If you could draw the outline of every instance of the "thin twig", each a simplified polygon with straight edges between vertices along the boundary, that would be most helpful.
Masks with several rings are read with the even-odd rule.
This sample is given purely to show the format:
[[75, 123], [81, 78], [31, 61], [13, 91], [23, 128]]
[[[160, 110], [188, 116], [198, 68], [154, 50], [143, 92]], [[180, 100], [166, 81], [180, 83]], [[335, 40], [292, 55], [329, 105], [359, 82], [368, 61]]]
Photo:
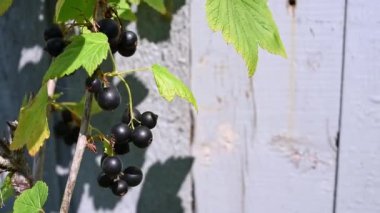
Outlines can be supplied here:
[[81, 122], [80, 133], [77, 142], [76, 148], [70, 170], [69, 175], [65, 189], [60, 209], [60, 213], [67, 213], [69, 209], [71, 199], [77, 178], [80, 166], [86, 146], [87, 141], [87, 137], [86, 137], [89, 125], [90, 116], [92, 99], [93, 99], [93, 95], [86, 90], [85, 99], [85, 106], [84, 111]]

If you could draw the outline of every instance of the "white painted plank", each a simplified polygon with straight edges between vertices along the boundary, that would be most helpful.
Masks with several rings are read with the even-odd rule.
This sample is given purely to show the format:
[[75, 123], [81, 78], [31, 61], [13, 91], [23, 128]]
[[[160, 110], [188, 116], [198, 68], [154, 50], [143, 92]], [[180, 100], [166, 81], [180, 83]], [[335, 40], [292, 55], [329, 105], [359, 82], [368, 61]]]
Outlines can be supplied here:
[[211, 33], [205, 22], [204, 1], [197, 0], [192, 3], [193, 14], [191, 18], [192, 32], [192, 85], [198, 98], [200, 109], [196, 119], [196, 130], [193, 150], [196, 160], [194, 169], [195, 201], [197, 212], [203, 213], [214, 212], [278, 212], [289, 213], [306, 212], [311, 213], [332, 212], [335, 169], [335, 151], [333, 143], [338, 127], [344, 7], [344, 1], [299, 1], [294, 16], [289, 12], [285, 1], [275, 0], [269, 1], [274, 17], [277, 22], [289, 56], [288, 60], [264, 53], [260, 54], [259, 64], [253, 85], [249, 82], [243, 62], [231, 47], [227, 47], [222, 40], [220, 35]]
[[372, 213], [380, 213], [380, 110], [380, 63], [378, 59], [380, 52], [380, 15], [378, 12], [380, 9], [380, 3], [376, 0], [357, 0], [348, 2], [345, 61], [342, 124], [340, 145], [339, 176], [337, 198], [337, 213], [355, 213], [359, 212]]

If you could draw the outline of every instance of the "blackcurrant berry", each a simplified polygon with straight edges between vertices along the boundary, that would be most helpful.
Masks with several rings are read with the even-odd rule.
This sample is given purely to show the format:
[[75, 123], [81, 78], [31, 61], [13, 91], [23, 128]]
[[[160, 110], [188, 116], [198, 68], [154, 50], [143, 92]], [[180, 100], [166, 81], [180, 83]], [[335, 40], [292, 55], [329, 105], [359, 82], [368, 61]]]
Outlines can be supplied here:
[[137, 45], [137, 40], [138, 40], [137, 36], [134, 32], [130, 31], [126, 31], [122, 33], [120, 40], [120, 47], [123, 48], [129, 49], [131, 48], [135, 48]]
[[154, 114], [153, 112], [148, 111], [144, 112], [141, 116], [141, 125], [145, 126], [151, 129], [155, 127], [157, 123], [158, 115]]
[[119, 155], [121, 155], [125, 154], [129, 152], [129, 143], [126, 141], [122, 142], [115, 142], [114, 147], [114, 152]]
[[60, 121], [56, 123], [53, 128], [54, 132], [57, 137], [64, 137], [70, 130], [70, 126], [66, 123], [64, 121]]
[[120, 28], [117, 22], [111, 19], [106, 18], [101, 20], [98, 23], [99, 27], [99, 31], [105, 34], [108, 38], [108, 40], [112, 40], [118, 38], [120, 34]]
[[103, 153], [101, 159], [100, 164], [101, 166], [103, 162], [106, 157], [107, 157], [109, 156], [105, 153]]
[[139, 168], [133, 166], [126, 168], [123, 173], [125, 173], [119, 178], [127, 182], [128, 186], [132, 187], [136, 186], [140, 184], [143, 178], [143, 174], [141, 170]]
[[64, 141], [67, 145], [71, 145], [77, 142], [78, 136], [79, 136], [80, 128], [81, 127], [76, 126], [74, 127], [72, 127], [68, 133], [64, 137]]
[[[122, 122], [126, 124], [129, 124], [131, 119], [130, 108], [128, 107], [126, 108], [122, 116]], [[138, 121], [142, 120], [141, 119], [141, 115], [140, 111], [135, 108], [133, 108], [133, 115], [135, 119], [133, 122], [133, 123], [135, 127], [139, 125], [139, 123]]]
[[86, 80], [86, 87], [89, 92], [94, 93], [99, 93], [102, 89], [102, 83], [100, 79], [95, 77], [88, 77]]
[[110, 86], [105, 88], [98, 93], [97, 94], [96, 99], [99, 106], [104, 110], [112, 110], [116, 109], [119, 105], [121, 101], [121, 97], [119, 92], [115, 86], [111, 85]]
[[59, 26], [57, 25], [52, 25], [52, 26], [45, 30], [44, 33], [44, 40], [46, 41], [52, 38], [63, 38], [63, 34]]
[[135, 145], [140, 148], [144, 148], [148, 147], [151, 143], [153, 139], [153, 136], [151, 130], [147, 127], [143, 126], [139, 126], [135, 128], [132, 133], [132, 140]]
[[73, 119], [72, 114], [69, 110], [66, 109], [61, 112], [61, 116], [64, 122], [66, 123], [70, 123]]
[[113, 54], [117, 52], [118, 48], [118, 46], [120, 42], [118, 38], [115, 38], [117, 39], [109, 40], [109, 43], [111, 51]]
[[128, 185], [126, 181], [119, 179], [119, 180], [115, 182], [111, 185], [111, 189], [114, 194], [118, 196], [122, 196], [126, 194], [128, 190]]
[[123, 49], [119, 47], [121, 46], [119, 46], [118, 51], [120, 54], [121, 55], [125, 57], [129, 57], [133, 55], [134, 55], [134, 54], [136, 51], [136, 47], [131, 48], [127, 49]]
[[61, 38], [52, 38], [47, 41], [45, 49], [51, 56], [56, 57], [61, 53], [62, 53], [66, 45], [65, 41]]
[[111, 176], [115, 176], [115, 175], [119, 174], [122, 168], [122, 164], [121, 160], [117, 157], [113, 157], [109, 156], [104, 159], [102, 164], [101, 166], [104, 173], [111, 177]]
[[104, 173], [100, 173], [97, 179], [97, 181], [99, 185], [100, 186], [106, 188], [106, 187], [110, 187], [112, 185], [113, 181], [111, 178]]
[[128, 142], [129, 138], [130, 139], [132, 132], [132, 131], [128, 125], [123, 123], [121, 123], [114, 125], [111, 129], [111, 134], [114, 138], [116, 143], [121, 142]]

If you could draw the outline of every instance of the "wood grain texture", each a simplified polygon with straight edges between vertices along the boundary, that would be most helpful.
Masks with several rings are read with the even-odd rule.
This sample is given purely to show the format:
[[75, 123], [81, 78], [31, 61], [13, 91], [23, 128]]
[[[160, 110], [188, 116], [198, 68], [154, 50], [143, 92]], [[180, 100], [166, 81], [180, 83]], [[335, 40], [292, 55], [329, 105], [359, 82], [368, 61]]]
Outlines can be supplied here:
[[199, 102], [200, 111], [196, 117], [195, 137], [193, 151], [196, 158], [194, 173], [196, 209], [200, 212], [280, 212], [291, 213], [307, 211], [311, 213], [332, 212], [335, 169], [335, 154], [334, 139], [338, 130], [341, 66], [341, 58], [343, 31], [344, 1], [299, 1], [294, 12], [288, 10], [285, 1], [268, 1], [288, 52], [288, 60], [264, 53], [260, 54], [258, 69], [251, 84], [248, 79], [245, 67], [240, 57], [236, 55], [230, 46], [226, 46], [218, 34], [212, 34], [205, 23], [204, 1], [192, 1], [192, 11], [196, 11], [192, 18], [192, 75], [192, 85]]
[[370, 1], [366, 0], [353, 1], [349, 0], [347, 10], [347, 19], [346, 42], [343, 96], [342, 126], [341, 131], [338, 187], [337, 198], [337, 213], [354, 213], [359, 212], [372, 213], [376, 213], [380, 212], [380, 163], [379, 159], [380, 153], [380, 65], [378, 58], [380, 51], [380, 16], [378, 12], [380, 8], [379, 2], [375, 0]]

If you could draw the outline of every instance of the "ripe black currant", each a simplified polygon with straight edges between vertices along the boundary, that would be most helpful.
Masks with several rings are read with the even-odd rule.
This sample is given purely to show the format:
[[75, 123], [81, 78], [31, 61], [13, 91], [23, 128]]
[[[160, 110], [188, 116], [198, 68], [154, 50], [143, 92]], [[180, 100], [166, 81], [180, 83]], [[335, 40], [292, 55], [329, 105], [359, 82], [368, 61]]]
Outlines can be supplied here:
[[119, 43], [119, 39], [112, 39], [114, 40], [110, 40], [109, 43], [111, 50], [111, 51], [113, 54], [117, 52]]
[[148, 111], [144, 112], [141, 116], [141, 125], [145, 126], [151, 129], [155, 127], [157, 123], [158, 115], [154, 114], [153, 112]]
[[111, 129], [111, 134], [114, 138], [116, 143], [127, 142], [128, 142], [131, 136], [132, 132], [132, 131], [128, 125], [123, 123], [121, 123], [114, 125]]
[[117, 89], [117, 88], [112, 85], [108, 86], [110, 87], [102, 88], [104, 89], [97, 93], [96, 99], [99, 106], [104, 110], [112, 110], [116, 109], [119, 105], [121, 101], [121, 97], [119, 92]]
[[66, 109], [61, 112], [61, 116], [64, 122], [66, 123], [70, 123], [73, 119], [72, 114], [69, 110]]
[[100, 186], [106, 188], [106, 187], [110, 187], [112, 185], [113, 181], [111, 178], [104, 173], [102, 173], [104, 172], [100, 173], [97, 179], [97, 181], [99, 185]]
[[129, 143], [126, 141], [122, 142], [115, 142], [114, 147], [114, 151], [117, 155], [121, 155], [125, 154], [129, 152]]
[[[122, 122], [126, 124], [129, 124], [131, 119], [130, 111], [129, 107], [127, 107], [124, 112], [122, 116]], [[140, 111], [135, 108], [133, 108], [133, 115], [136, 120], [133, 121], [133, 123], [135, 127], [139, 125], [139, 123], [138, 121], [142, 120], [141, 119], [141, 115]]]
[[140, 148], [144, 148], [148, 147], [151, 143], [153, 139], [153, 136], [151, 130], [147, 127], [143, 126], [139, 126], [135, 128], [132, 133], [132, 140], [135, 145]]
[[99, 27], [99, 31], [103, 33], [107, 36], [109, 41], [115, 39], [119, 37], [120, 33], [120, 28], [117, 22], [111, 19], [107, 18], [103, 19], [98, 22]]
[[127, 32], [123, 32], [120, 39], [120, 42], [118, 46], [118, 52], [123, 56], [127, 57], [131, 56], [136, 52], [137, 42], [137, 36], [134, 32], [130, 31], [125, 31]]
[[143, 174], [141, 170], [139, 168], [133, 166], [126, 168], [123, 173], [125, 173], [119, 178], [127, 182], [128, 186], [132, 187], [136, 186], [140, 184], [143, 178]]
[[111, 185], [111, 189], [114, 194], [118, 196], [122, 196], [126, 194], [128, 190], [128, 185], [126, 181], [119, 179], [119, 180], [115, 182]]
[[95, 77], [88, 77], [86, 80], [86, 87], [89, 92], [94, 93], [99, 93], [102, 89], [102, 83], [100, 79]]
[[105, 153], [103, 153], [101, 159], [100, 164], [101, 166], [103, 162], [106, 157], [107, 157], [109, 156]]
[[120, 173], [120, 172], [122, 168], [122, 164], [121, 160], [117, 157], [113, 157], [109, 156], [104, 159], [101, 166], [104, 173], [111, 177], [111, 176], [115, 176]]
[[57, 25], [52, 25], [52, 26], [45, 30], [44, 33], [44, 40], [47, 41], [52, 38], [63, 38], [63, 34], [59, 26]]
[[45, 49], [51, 56], [56, 57], [61, 53], [62, 53], [66, 45], [65, 41], [61, 38], [52, 38], [47, 41]]
[[57, 137], [64, 137], [70, 130], [70, 126], [66, 123], [64, 121], [60, 121], [56, 123], [55, 124], [53, 128], [54, 132]]

